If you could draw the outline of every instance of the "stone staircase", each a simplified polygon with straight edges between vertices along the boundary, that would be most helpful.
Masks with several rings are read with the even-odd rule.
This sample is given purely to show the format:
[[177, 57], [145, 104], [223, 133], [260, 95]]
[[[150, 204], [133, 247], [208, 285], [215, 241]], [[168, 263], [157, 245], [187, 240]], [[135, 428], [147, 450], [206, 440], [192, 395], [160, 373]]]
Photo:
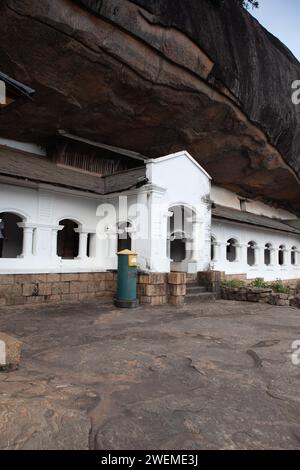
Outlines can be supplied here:
[[188, 276], [187, 280], [185, 302], [188, 303], [201, 303], [210, 302], [216, 300], [216, 294], [213, 292], [208, 292], [205, 286], [200, 285], [197, 279], [197, 277], [192, 276]]

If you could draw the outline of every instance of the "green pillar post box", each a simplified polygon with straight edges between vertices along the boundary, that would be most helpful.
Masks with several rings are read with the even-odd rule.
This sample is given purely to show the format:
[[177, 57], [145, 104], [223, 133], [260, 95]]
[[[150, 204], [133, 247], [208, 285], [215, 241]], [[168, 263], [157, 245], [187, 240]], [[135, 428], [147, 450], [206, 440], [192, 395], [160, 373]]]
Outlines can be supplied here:
[[116, 297], [114, 302], [117, 307], [126, 308], [132, 308], [137, 307], [138, 303], [137, 296], [137, 253], [126, 249], [121, 251], [117, 253], [118, 257], [117, 291]]

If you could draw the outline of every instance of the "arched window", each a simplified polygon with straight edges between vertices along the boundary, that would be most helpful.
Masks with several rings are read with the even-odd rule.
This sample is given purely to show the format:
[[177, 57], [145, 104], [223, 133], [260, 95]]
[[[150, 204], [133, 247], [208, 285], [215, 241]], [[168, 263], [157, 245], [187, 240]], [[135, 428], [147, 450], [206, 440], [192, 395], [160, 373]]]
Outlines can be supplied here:
[[127, 221], [128, 222], [119, 222], [118, 225], [118, 239], [117, 252], [127, 249], [130, 250], [132, 249], [132, 244], [131, 235], [132, 227], [131, 223]]
[[294, 267], [297, 263], [297, 258], [296, 260], [297, 255], [297, 251], [298, 251], [296, 246], [293, 246], [291, 250], [291, 263]]
[[211, 239], [211, 261], [214, 261], [216, 258], [216, 241], [215, 237], [212, 236]]
[[237, 257], [237, 241], [234, 239], [229, 239], [227, 242], [226, 253], [226, 257], [229, 262], [233, 262], [236, 261]]
[[272, 245], [269, 243], [268, 242], [265, 246], [264, 253], [264, 263], [266, 266], [270, 266], [271, 264], [271, 257]]
[[252, 241], [251, 240], [248, 244], [247, 251], [247, 264], [250, 266], [254, 266], [256, 263], [256, 246], [257, 246], [256, 242]]
[[79, 248], [79, 233], [74, 230], [78, 228], [78, 224], [72, 220], [68, 219], [64, 219], [59, 222], [59, 225], [63, 225], [64, 227], [62, 230], [58, 231], [57, 240], [57, 255], [63, 259], [73, 259], [78, 256]]
[[286, 248], [285, 245], [281, 245], [279, 248], [278, 255], [278, 262], [280, 266], [283, 266], [285, 263], [285, 252]]
[[5, 212], [0, 214], [0, 258], [16, 258], [22, 254], [23, 244], [23, 229], [17, 225], [23, 221], [22, 217], [9, 212]]

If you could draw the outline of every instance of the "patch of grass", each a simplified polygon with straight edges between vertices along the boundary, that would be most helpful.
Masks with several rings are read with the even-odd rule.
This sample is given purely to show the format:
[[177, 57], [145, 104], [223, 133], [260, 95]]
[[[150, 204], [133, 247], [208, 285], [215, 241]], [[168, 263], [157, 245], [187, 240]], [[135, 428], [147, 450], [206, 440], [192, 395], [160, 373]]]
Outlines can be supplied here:
[[241, 288], [246, 286], [246, 282], [240, 279], [230, 279], [232, 280], [227, 280], [222, 283], [223, 286], [229, 288]]
[[275, 293], [279, 293], [288, 294], [289, 292], [289, 288], [284, 285], [282, 281], [283, 280], [278, 279], [277, 280], [270, 283], [269, 285]]
[[267, 282], [262, 278], [257, 278], [254, 280], [249, 284], [248, 284], [244, 281], [240, 279], [234, 279], [223, 281], [222, 286], [226, 288], [241, 288], [249, 286], [249, 287], [260, 288], [264, 288], [262, 289], [268, 288], [273, 290], [273, 292], [278, 293], [288, 294], [290, 291], [289, 287], [286, 287], [283, 283], [281, 279], [277, 279], [276, 281], [271, 282]]
[[251, 287], [260, 288], [270, 288], [270, 284], [267, 282], [262, 278], [257, 278], [251, 282], [250, 285]]

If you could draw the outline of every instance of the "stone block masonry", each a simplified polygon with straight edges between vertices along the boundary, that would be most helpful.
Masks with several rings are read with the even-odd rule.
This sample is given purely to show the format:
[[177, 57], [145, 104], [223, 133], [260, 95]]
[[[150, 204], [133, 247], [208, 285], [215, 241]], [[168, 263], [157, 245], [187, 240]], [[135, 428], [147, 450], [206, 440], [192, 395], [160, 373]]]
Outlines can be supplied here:
[[141, 304], [156, 305], [170, 304], [173, 305], [180, 305], [184, 303], [186, 288], [186, 273], [181, 273], [173, 272], [171, 273], [143, 273], [138, 275], [138, 296]]
[[260, 288], [250, 287], [232, 288], [224, 286], [222, 288], [222, 298], [225, 300], [240, 301], [244, 301], [258, 303], [262, 303], [269, 304], [277, 306], [290, 306], [300, 308], [300, 301], [299, 288], [291, 288], [288, 293], [283, 293], [273, 292], [273, 290], [268, 288]]
[[60, 274], [44, 274], [0, 275], [0, 306], [9, 305], [21, 305], [37, 303], [66, 302], [74, 302], [90, 298], [101, 297], [111, 298], [115, 295], [116, 289], [116, 273], [110, 272], [101, 272], [97, 273], [82, 273]]
[[[116, 293], [117, 285], [117, 272], [97, 272], [95, 273], [75, 273], [53, 274], [30, 274], [0, 275], [0, 306], [35, 304], [63, 302], [76, 302], [93, 298], [102, 298], [113, 299]], [[156, 305], [161, 305], [169, 303], [173, 305], [180, 305], [184, 302], [186, 290], [186, 275], [183, 273], [143, 273], [138, 273], [138, 285], [137, 287], [138, 297], [141, 304]]]

